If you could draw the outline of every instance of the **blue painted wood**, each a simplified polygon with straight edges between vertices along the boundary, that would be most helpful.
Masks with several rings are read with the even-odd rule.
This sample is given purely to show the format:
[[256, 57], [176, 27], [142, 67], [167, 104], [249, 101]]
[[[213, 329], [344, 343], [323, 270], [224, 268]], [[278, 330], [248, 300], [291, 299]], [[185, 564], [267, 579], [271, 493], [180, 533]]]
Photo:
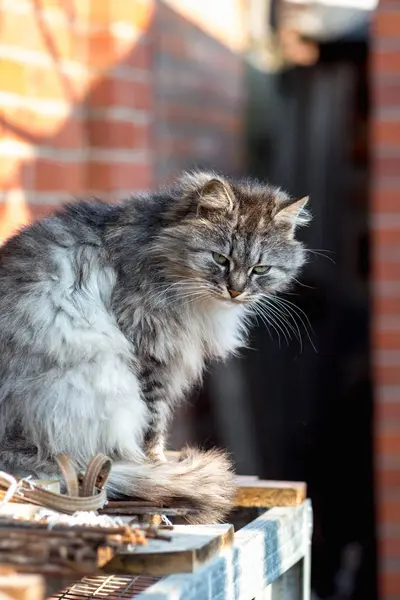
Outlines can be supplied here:
[[308, 501], [297, 507], [271, 508], [258, 518], [236, 533], [233, 546], [214, 558], [193, 574], [175, 574], [162, 579], [137, 596], [137, 600], [252, 600], [298, 562], [308, 556], [312, 529], [312, 511], [310, 502]]

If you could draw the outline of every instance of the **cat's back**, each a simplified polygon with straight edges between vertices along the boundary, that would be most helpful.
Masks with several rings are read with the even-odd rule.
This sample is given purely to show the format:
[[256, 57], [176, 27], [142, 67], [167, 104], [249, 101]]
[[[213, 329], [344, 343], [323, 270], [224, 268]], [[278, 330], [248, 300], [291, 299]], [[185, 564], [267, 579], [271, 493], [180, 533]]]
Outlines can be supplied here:
[[83, 247], [89, 246], [93, 248], [101, 248], [102, 230], [111, 206], [96, 202], [79, 202], [65, 206], [53, 215], [31, 224], [9, 239], [0, 248], [0, 284], [5, 278], [16, 279], [19, 283], [39, 281], [55, 274], [54, 269], [56, 264]]
[[67, 334], [67, 325], [80, 325], [98, 319], [100, 313], [104, 321], [104, 307], [109, 303], [115, 281], [115, 272], [107, 260], [102, 241], [102, 229], [110, 207], [99, 203], [82, 202], [67, 206], [55, 215], [30, 225], [5, 243], [0, 249], [0, 340], [7, 338], [15, 331], [21, 336], [40, 339], [39, 333], [52, 329]]

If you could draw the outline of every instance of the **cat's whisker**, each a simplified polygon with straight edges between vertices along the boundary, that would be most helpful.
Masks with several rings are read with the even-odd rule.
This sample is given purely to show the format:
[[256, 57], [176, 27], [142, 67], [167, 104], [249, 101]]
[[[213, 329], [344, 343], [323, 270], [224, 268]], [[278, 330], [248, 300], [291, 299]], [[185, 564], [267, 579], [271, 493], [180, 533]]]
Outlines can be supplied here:
[[314, 286], [310, 286], [306, 284], [305, 284], [294, 277], [293, 276], [293, 281], [302, 287], [310, 289], [315, 289], [315, 287]]
[[285, 334], [280, 326], [270, 314], [266, 315], [259, 305], [254, 305], [254, 309], [256, 313], [261, 319], [265, 325], [272, 340], [272, 337], [269, 328], [272, 327], [276, 333], [278, 337], [278, 342], [281, 346], [281, 341], [280, 332], [282, 332], [284, 336], [286, 342], [288, 345], [288, 340]]
[[253, 307], [254, 313], [258, 322], [258, 317], [264, 325], [265, 324], [268, 333], [271, 340], [272, 340], [272, 335], [270, 330], [270, 326], [275, 329], [278, 337], [278, 342], [280, 346], [280, 337], [279, 333], [274, 327], [274, 325], [268, 321], [266, 319], [259, 311], [257, 306], [255, 304]]
[[176, 301], [169, 304], [168, 303], [168, 308], [173, 308], [177, 306], [177, 304], [180, 308], [185, 307], [190, 304], [196, 301], [199, 301], [203, 299], [209, 298], [211, 296], [208, 294], [196, 294], [198, 295], [194, 295], [183, 298], [176, 299]]
[[320, 251], [313, 249], [304, 249], [305, 252], [311, 254], [325, 258], [331, 262], [332, 264], [336, 265], [336, 263], [334, 259], [332, 257], [328, 256], [325, 255], [324, 252], [330, 252], [328, 251]]
[[332, 254], [336, 254], [336, 252], [332, 250], [324, 249], [317, 249], [319, 248], [313, 249], [305, 248], [306, 251], [315, 251], [319, 252]]
[[290, 330], [287, 326], [287, 323], [281, 317], [280, 313], [272, 305], [261, 304], [257, 306], [263, 313], [267, 315], [269, 319], [273, 320], [274, 322], [279, 328], [282, 333], [287, 344], [289, 343], [291, 336]]
[[279, 297], [279, 301], [284, 304], [290, 306], [293, 311], [298, 313], [299, 314], [299, 318], [304, 317], [305, 320], [307, 324], [313, 335], [315, 335], [315, 334], [308, 316], [307, 315], [301, 308], [292, 302], [282, 297]]
[[195, 290], [183, 292], [180, 294], [176, 294], [172, 299], [167, 305], [169, 308], [175, 304], [183, 303], [185, 300], [193, 298], [194, 299], [198, 298], [201, 296], [209, 296], [209, 290], [205, 289], [198, 288]]
[[265, 304], [257, 306], [262, 310], [267, 311], [269, 318], [274, 317], [274, 321], [282, 332], [284, 336], [286, 342], [288, 345], [291, 337], [290, 330], [294, 331], [289, 325], [285, 319], [283, 319], [281, 314], [276, 308], [269, 304]]
[[284, 320], [287, 325], [294, 334], [299, 341], [301, 353], [303, 350], [303, 341], [300, 329], [297, 322], [295, 317], [292, 313], [287, 307], [283, 306], [277, 301], [277, 297], [270, 297], [269, 299], [273, 305], [280, 315], [282, 320]]
[[315, 336], [312, 326], [308, 317], [305, 312], [296, 305], [288, 300], [284, 298], [276, 296], [270, 296], [269, 299], [275, 302], [276, 306], [280, 306], [281, 310], [289, 317], [291, 318], [296, 327], [299, 332], [300, 338], [301, 336], [300, 331], [298, 327], [296, 319], [299, 320], [306, 334], [309, 341], [315, 352], [317, 352], [317, 350], [312, 339], [311, 334]]
[[[164, 297], [168, 297], [168, 292], [174, 288], [178, 287], [178, 293], [182, 290], [187, 290], [189, 291], [195, 289], [199, 289], [203, 283], [199, 286], [199, 280], [194, 280], [184, 279], [186, 280], [179, 281], [169, 285], [160, 291], [154, 296], [149, 299], [153, 302], [156, 301], [154, 308], [161, 304], [161, 299]], [[173, 295], [176, 295], [175, 291]]]

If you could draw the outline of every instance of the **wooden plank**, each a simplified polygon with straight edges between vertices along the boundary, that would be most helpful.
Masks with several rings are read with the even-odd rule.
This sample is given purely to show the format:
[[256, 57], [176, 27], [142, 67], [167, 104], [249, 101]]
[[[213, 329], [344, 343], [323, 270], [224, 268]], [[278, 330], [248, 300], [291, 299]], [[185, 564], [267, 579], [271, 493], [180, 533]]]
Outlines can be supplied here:
[[202, 565], [214, 557], [223, 549], [227, 548], [233, 543], [234, 533], [233, 527], [228, 524], [211, 526], [207, 525], [183, 526], [175, 526], [171, 533], [171, 542], [149, 540], [147, 546], [136, 547], [132, 551], [126, 550], [118, 553], [103, 569], [106, 573], [162, 576], [174, 573], [193, 573]]
[[250, 475], [240, 475], [236, 476], [236, 483], [241, 486], [250, 483], [248, 482], [259, 481], [259, 477], [258, 476]]
[[299, 506], [273, 508], [235, 534], [233, 546], [220, 553], [200, 570], [190, 574], [180, 573], [163, 578], [137, 596], [134, 600], [217, 600], [228, 598], [232, 600], [250, 600], [259, 597], [261, 593], [306, 556], [309, 551], [312, 531], [312, 513], [310, 501], [307, 501]]
[[[264, 508], [284, 506], [298, 506], [306, 500], [307, 494], [307, 488], [305, 482], [291, 482], [267, 480], [261, 480], [255, 475], [248, 475], [244, 476], [236, 476], [236, 483], [238, 488], [234, 505], [237, 507], [245, 507]], [[166, 454], [168, 460], [179, 460], [180, 451], [168, 451]]]
[[13, 517], [32, 518], [43, 508], [39, 506], [27, 503], [9, 502], [0, 508], [0, 517], [8, 516]]
[[252, 479], [246, 480], [237, 479], [238, 487], [235, 500], [235, 506], [240, 507], [257, 507], [262, 508], [292, 506], [298, 506], [306, 500], [307, 490], [307, 485], [303, 482], [293, 482], [273, 481]]
[[13, 600], [43, 600], [45, 591], [44, 579], [38, 575], [32, 575], [12, 574], [10, 575], [6, 575], [0, 576], [0, 595], [4, 594], [5, 597]]

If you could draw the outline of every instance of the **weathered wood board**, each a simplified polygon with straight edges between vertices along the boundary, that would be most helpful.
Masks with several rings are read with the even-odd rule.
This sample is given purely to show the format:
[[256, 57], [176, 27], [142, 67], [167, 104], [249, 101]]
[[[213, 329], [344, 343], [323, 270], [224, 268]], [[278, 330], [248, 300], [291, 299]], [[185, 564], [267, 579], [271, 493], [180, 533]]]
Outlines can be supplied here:
[[291, 482], [277, 481], [261, 480], [254, 478], [244, 478], [238, 477], [237, 482], [238, 486], [234, 506], [241, 507], [256, 507], [263, 508], [293, 506], [298, 506], [306, 500], [307, 490], [307, 485], [303, 482]]
[[[282, 586], [269, 588], [270, 585], [281, 581], [281, 577], [302, 560], [306, 562], [309, 555], [312, 530], [312, 509], [308, 501], [299, 506], [273, 508], [264, 512], [260, 517], [235, 534], [234, 544], [194, 573], [177, 573], [161, 579], [136, 596], [135, 600], [212, 600], [228, 599], [243, 600], [271, 598], [276, 599]], [[304, 569], [304, 599], [309, 598], [309, 571]]]
[[[293, 506], [297, 506], [306, 500], [307, 494], [307, 485], [303, 482], [291, 482], [267, 480], [260, 480], [256, 475], [236, 476], [236, 483], [238, 487], [234, 504], [237, 507], [244, 507], [263, 508]], [[180, 451], [168, 451], [166, 454], [168, 460], [179, 460]]]
[[118, 553], [103, 569], [106, 573], [162, 576], [174, 573], [193, 573], [202, 565], [215, 556], [223, 549], [231, 545], [234, 538], [234, 530], [231, 524], [222, 525], [192, 525], [175, 526], [171, 534], [171, 542], [160, 541], [150, 539], [147, 545], [124, 551]]
[[25, 518], [32, 518], [41, 510], [40, 506], [27, 503], [10, 502], [0, 507], [0, 516], [20, 517]]
[[0, 575], [0, 597], [15, 600], [43, 600], [45, 592], [45, 587], [43, 578], [38, 575], [32, 575], [13, 574], [9, 575]]

